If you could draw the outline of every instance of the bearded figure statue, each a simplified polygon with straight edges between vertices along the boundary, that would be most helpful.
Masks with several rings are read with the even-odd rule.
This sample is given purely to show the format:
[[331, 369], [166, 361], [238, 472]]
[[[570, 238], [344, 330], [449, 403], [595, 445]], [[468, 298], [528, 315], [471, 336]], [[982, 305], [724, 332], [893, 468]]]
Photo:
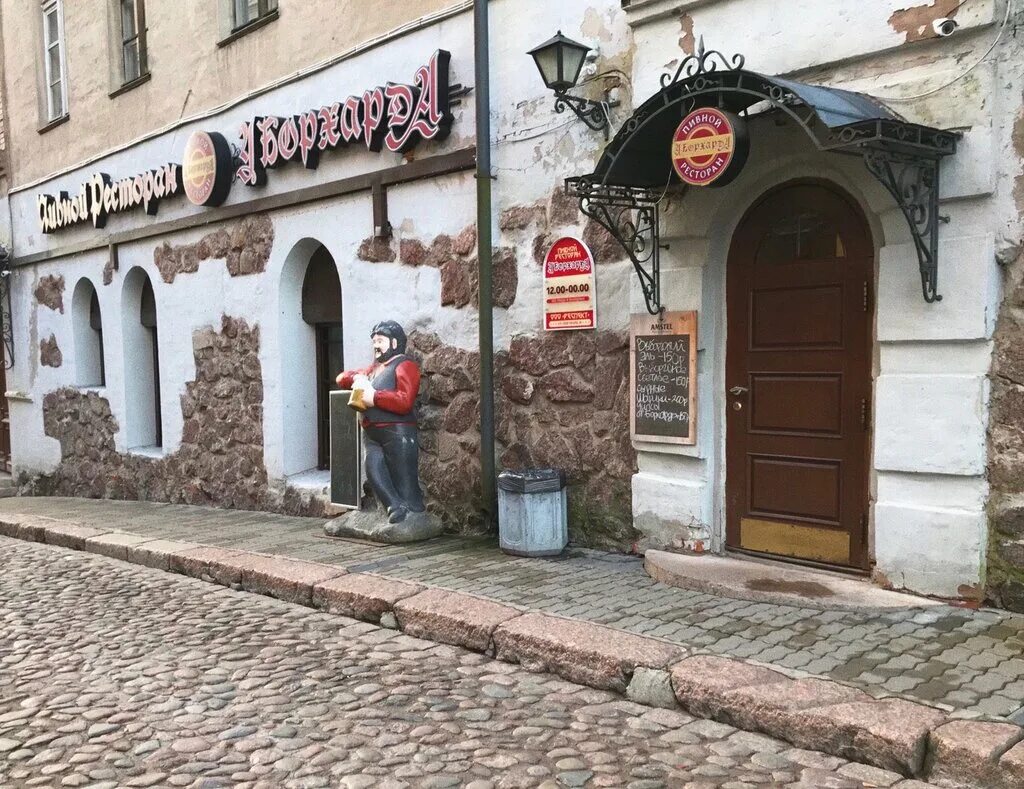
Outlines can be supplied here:
[[436, 536], [440, 531], [440, 523], [427, 513], [418, 476], [419, 445], [415, 403], [421, 381], [418, 362], [405, 354], [408, 340], [403, 329], [396, 321], [386, 320], [378, 323], [370, 332], [374, 362], [366, 368], [340, 372], [336, 380], [341, 389], [351, 389], [350, 406], [361, 413], [365, 474], [376, 500], [386, 511], [386, 524], [373, 512], [350, 513], [328, 523], [324, 530], [331, 536], [356, 536], [386, 542], [404, 542]]

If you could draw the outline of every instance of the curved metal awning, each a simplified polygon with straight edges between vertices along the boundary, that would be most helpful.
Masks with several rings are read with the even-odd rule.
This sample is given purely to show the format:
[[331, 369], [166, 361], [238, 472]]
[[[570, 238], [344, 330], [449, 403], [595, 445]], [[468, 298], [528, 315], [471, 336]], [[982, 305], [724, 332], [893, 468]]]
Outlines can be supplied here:
[[910, 123], [880, 101], [866, 94], [767, 76], [745, 70], [742, 55], [729, 59], [715, 51], [705, 51], [702, 40], [696, 53], [684, 59], [674, 72], [662, 76], [662, 89], [638, 107], [607, 146], [593, 174], [566, 179], [567, 190], [578, 197], [583, 211], [610, 231], [622, 243], [637, 269], [649, 311], [654, 315], [661, 310], [658, 264], [657, 206], [669, 186], [680, 182], [670, 162], [671, 139], [681, 119], [695, 109], [710, 106], [750, 118], [769, 110], [786, 114], [804, 130], [818, 150], [861, 156], [870, 172], [888, 189], [905, 215], [918, 253], [924, 299], [929, 302], [942, 299], [937, 293], [939, 160], [954, 153], [960, 134]]

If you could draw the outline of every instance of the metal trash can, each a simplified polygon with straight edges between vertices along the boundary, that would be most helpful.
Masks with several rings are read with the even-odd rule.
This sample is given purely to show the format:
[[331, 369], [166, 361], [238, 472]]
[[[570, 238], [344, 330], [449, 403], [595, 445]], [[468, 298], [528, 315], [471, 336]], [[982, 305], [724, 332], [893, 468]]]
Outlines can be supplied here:
[[567, 499], [564, 473], [558, 469], [533, 469], [522, 471], [503, 471], [498, 478], [499, 537], [501, 550], [514, 555], [535, 557], [559, 555], [567, 545]]

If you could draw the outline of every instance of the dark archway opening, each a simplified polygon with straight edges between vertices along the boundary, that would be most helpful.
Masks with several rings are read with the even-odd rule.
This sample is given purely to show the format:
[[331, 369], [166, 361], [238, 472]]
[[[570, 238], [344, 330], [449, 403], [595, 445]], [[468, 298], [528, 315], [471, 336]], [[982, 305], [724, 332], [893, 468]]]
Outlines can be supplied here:
[[335, 378], [344, 366], [341, 286], [335, 261], [327, 249], [321, 244], [311, 256], [304, 278], [302, 289], [302, 316], [304, 321], [314, 328], [316, 347], [316, 389], [317, 403], [318, 469], [328, 469], [330, 462], [330, 392], [337, 389]]

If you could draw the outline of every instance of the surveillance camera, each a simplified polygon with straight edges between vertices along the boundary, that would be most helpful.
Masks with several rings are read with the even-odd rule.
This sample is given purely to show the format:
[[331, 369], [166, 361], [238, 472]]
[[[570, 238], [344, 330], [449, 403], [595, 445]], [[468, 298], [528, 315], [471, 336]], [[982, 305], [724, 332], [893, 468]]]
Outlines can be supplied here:
[[941, 37], [947, 37], [953, 34], [959, 25], [956, 20], [949, 18], [940, 18], [932, 21], [932, 28], [936, 36]]

